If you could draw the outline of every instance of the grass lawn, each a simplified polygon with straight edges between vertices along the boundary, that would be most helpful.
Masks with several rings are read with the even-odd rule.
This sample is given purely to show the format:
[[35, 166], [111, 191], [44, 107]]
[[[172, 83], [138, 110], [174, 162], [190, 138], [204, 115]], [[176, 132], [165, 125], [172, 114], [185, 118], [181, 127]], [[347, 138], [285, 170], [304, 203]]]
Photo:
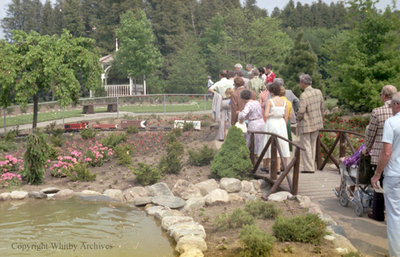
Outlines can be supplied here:
[[[165, 112], [181, 112], [200, 111], [204, 111], [204, 101], [194, 101], [190, 103], [178, 104], [171, 104], [167, 103], [165, 107]], [[121, 106], [118, 111], [123, 111], [135, 113], [164, 113], [164, 107], [163, 103], [158, 105], [141, 105]], [[31, 124], [33, 121], [33, 114], [23, 114], [6, 118], [6, 126], [13, 126], [25, 124]], [[41, 122], [62, 119], [62, 111], [56, 111], [52, 112], [38, 113], [38, 122]], [[83, 117], [82, 109], [76, 109], [74, 110], [66, 110], [64, 113], [64, 118], [77, 117]], [[96, 113], [108, 111], [106, 107], [96, 107], [95, 110]], [[206, 101], [206, 110], [210, 110], [212, 105], [212, 100]], [[3, 128], [4, 120], [0, 121], [0, 128]]]

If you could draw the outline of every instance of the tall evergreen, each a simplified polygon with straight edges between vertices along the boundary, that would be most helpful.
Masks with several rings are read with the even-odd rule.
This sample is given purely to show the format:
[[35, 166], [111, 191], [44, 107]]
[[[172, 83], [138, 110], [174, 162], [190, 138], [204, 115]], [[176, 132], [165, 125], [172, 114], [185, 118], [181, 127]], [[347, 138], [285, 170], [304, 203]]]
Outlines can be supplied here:
[[57, 33], [56, 24], [55, 14], [55, 10], [52, 8], [51, 1], [49, 0], [47, 0], [42, 10], [41, 25], [41, 34], [44, 35], [52, 35]]
[[292, 90], [296, 95], [300, 95], [299, 80], [299, 75], [303, 73], [309, 74], [313, 80], [313, 87], [322, 89], [323, 87], [321, 76], [317, 69], [317, 58], [312, 49], [309, 43], [303, 40], [303, 32], [300, 32], [296, 37], [293, 48], [289, 51], [285, 59], [284, 66], [282, 70], [282, 76], [285, 81], [285, 86]]

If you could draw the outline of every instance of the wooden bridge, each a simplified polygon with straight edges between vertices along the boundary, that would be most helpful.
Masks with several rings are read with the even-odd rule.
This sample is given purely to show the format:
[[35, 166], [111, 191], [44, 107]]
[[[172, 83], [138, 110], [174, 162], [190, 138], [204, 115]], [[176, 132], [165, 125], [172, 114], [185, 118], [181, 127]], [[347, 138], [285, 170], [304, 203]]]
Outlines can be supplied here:
[[[250, 135], [250, 157], [253, 162], [253, 176], [270, 181], [273, 185], [265, 197], [275, 192], [280, 188], [295, 194], [308, 196], [313, 199], [323, 198], [332, 196], [334, 187], [338, 186], [340, 182], [339, 167], [339, 158], [346, 156], [346, 152], [351, 155], [356, 150], [349, 139], [348, 135], [351, 134], [363, 138], [362, 134], [356, 132], [343, 130], [335, 130], [323, 129], [318, 132], [325, 133], [336, 134], [336, 138], [330, 149], [318, 138], [316, 148], [316, 157], [317, 169], [315, 173], [307, 174], [300, 174], [300, 159], [301, 153], [305, 149], [295, 141], [291, 141], [276, 134], [262, 131], [247, 131]], [[294, 148], [290, 161], [286, 163], [285, 158], [280, 157], [281, 162], [284, 169], [279, 176], [277, 168], [278, 152], [281, 157], [283, 155], [278, 142], [278, 139], [286, 141], [292, 144]], [[271, 135], [258, 159], [255, 159], [254, 146], [254, 134], [258, 134]], [[268, 148], [271, 148], [271, 168], [269, 174], [260, 172], [258, 168]], [[339, 156], [333, 156], [334, 150], [339, 146]], [[324, 151], [325, 160], [322, 162], [322, 154]], [[327, 165], [330, 159], [332, 164]]]

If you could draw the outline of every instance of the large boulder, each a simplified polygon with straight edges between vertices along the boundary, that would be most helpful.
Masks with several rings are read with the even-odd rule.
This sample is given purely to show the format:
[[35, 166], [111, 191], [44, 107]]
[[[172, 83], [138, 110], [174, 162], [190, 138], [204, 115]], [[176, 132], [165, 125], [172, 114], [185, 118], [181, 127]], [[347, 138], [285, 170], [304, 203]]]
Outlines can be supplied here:
[[255, 187], [254, 189], [254, 185], [253, 183], [249, 181], [244, 180], [240, 182], [242, 187], [241, 191], [246, 193], [255, 194], [256, 192]]
[[147, 186], [144, 188], [148, 191], [149, 195], [149, 196], [153, 196], [168, 195], [173, 196], [173, 194], [166, 183], [162, 182], [161, 183], [157, 183], [153, 185], [149, 186]]
[[187, 250], [178, 257], [204, 257], [204, 255], [202, 251], [200, 249], [196, 248], [192, 248]]
[[90, 190], [84, 190], [80, 192], [80, 195], [101, 195], [101, 193], [96, 191]]
[[184, 206], [185, 202], [182, 198], [173, 196], [165, 195], [161, 195], [157, 196], [154, 196], [152, 199], [152, 203], [159, 205], [168, 207], [172, 209], [176, 209], [180, 208]]
[[73, 196], [74, 195], [74, 191], [70, 189], [63, 189], [59, 191], [54, 195], [54, 198], [61, 199], [69, 198]]
[[285, 191], [281, 191], [270, 195], [269, 197], [268, 195], [268, 199], [269, 201], [273, 201], [280, 202], [291, 198], [294, 196], [289, 192]]
[[170, 208], [162, 206], [153, 206], [146, 208], [146, 210], [145, 210], [148, 215], [152, 215], [153, 216], [157, 214], [158, 213], [162, 212], [166, 210], [170, 210]]
[[105, 195], [111, 198], [121, 202], [123, 201], [123, 194], [121, 190], [117, 189], [108, 189], [103, 192], [103, 195]]
[[229, 193], [232, 193], [241, 191], [242, 187], [241, 181], [239, 179], [233, 178], [222, 178], [220, 181], [220, 188], [223, 189]]
[[28, 192], [22, 191], [12, 191], [10, 195], [10, 198], [13, 200], [21, 200], [26, 198], [27, 196], [28, 198]]
[[146, 197], [139, 197], [135, 198], [133, 202], [135, 206], [144, 206], [152, 202], [152, 197], [144, 196]]
[[163, 229], [168, 230], [168, 228], [172, 225], [180, 223], [191, 222], [193, 222], [193, 218], [188, 216], [167, 216], [162, 219], [161, 225]]
[[179, 179], [175, 184], [173, 188], [172, 189], [173, 194], [178, 196], [186, 200], [193, 197], [201, 197], [202, 195], [199, 189], [193, 184], [185, 180], [181, 179]]
[[179, 223], [169, 226], [168, 229], [167, 233], [174, 238], [174, 239], [177, 243], [181, 237], [192, 235], [194, 236], [198, 236], [204, 239], [206, 236], [206, 234], [203, 226], [196, 222], [185, 222], [183, 223]]
[[58, 192], [59, 190], [60, 192], [60, 189], [55, 187], [50, 187], [42, 189], [39, 191], [45, 194], [54, 194]]
[[47, 194], [43, 193], [44, 192], [34, 191], [30, 191], [28, 194], [28, 195], [30, 198], [41, 199], [47, 198]]
[[129, 188], [123, 191], [123, 196], [125, 201], [130, 202], [134, 202], [135, 199], [140, 197], [144, 197], [148, 196], [148, 192], [144, 187], [138, 186], [136, 187]]
[[8, 200], [12, 197], [10, 195], [12, 194], [8, 192], [3, 192], [5, 193], [1, 193], [0, 196], [0, 200], [6, 201], [4, 200]]
[[186, 200], [183, 210], [188, 211], [193, 209], [197, 209], [201, 208], [205, 205], [205, 201], [204, 197], [194, 197], [192, 198], [188, 198], [190, 199]]
[[228, 193], [224, 190], [220, 189], [215, 189], [205, 196], [205, 199], [206, 205], [211, 205], [219, 203], [228, 203], [229, 201], [229, 197]]
[[200, 191], [203, 196], [207, 195], [209, 193], [214, 190], [219, 188], [219, 185], [215, 179], [208, 179], [208, 180], [197, 183], [195, 185]]
[[175, 250], [181, 253], [188, 251], [189, 249], [196, 248], [201, 250], [202, 251], [206, 251], [207, 249], [207, 245], [204, 239], [200, 237], [196, 236], [192, 236], [188, 235], [190, 236], [185, 236], [179, 239], [179, 241], [177, 242]]

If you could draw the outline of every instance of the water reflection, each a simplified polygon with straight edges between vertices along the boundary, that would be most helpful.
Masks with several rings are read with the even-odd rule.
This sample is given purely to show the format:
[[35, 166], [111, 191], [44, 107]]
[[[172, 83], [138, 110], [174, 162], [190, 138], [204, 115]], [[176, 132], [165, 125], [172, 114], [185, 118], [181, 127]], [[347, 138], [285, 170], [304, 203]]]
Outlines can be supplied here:
[[98, 257], [107, 256], [116, 256], [120, 257], [131, 256], [145, 257], [162, 256], [174, 256], [170, 242], [160, 228], [151, 217], [147, 217], [145, 213], [132, 207], [115, 203], [96, 203], [75, 199], [70, 199], [62, 201], [42, 200], [32, 200], [24, 202], [9, 202], [0, 203], [0, 256], [94, 256]]

